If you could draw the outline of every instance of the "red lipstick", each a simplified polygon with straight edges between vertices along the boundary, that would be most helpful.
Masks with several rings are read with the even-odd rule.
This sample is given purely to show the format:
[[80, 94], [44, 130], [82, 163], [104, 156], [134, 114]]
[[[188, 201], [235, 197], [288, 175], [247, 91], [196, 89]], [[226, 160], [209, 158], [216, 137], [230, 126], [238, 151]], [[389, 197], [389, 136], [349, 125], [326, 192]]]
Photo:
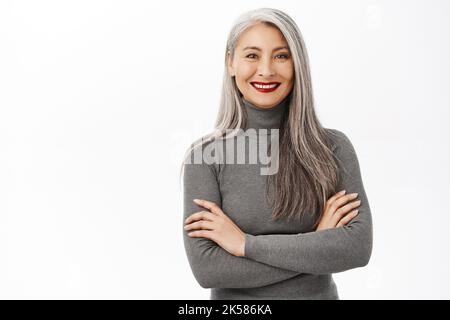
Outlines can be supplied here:
[[275, 91], [279, 86], [282, 83], [278, 82], [251, 82], [251, 84], [256, 90], [260, 92], [267, 93]]

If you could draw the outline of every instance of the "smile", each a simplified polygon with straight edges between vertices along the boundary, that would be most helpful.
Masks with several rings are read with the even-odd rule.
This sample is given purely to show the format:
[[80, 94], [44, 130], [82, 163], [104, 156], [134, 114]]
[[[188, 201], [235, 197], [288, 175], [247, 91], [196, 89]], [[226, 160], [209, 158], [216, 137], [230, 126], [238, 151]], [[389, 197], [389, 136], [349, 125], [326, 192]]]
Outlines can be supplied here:
[[280, 85], [282, 83], [276, 82], [267, 83], [255, 82], [251, 82], [251, 84], [254, 88], [260, 92], [262, 92], [266, 93], [275, 91]]

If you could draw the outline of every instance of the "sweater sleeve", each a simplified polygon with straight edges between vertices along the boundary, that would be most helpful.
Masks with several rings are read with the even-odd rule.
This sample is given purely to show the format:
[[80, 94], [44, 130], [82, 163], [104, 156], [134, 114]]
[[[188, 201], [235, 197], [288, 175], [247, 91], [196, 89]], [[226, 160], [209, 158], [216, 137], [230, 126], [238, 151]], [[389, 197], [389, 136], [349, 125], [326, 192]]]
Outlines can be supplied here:
[[350, 269], [364, 266], [368, 264], [372, 249], [372, 223], [371, 212], [366, 194], [364, 189], [357, 156], [352, 144], [345, 134], [335, 129], [331, 129], [334, 133], [336, 146], [333, 151], [338, 159], [339, 176], [338, 191], [345, 189], [347, 194], [356, 192], [361, 203], [359, 207], [359, 214], [348, 223], [341, 227], [305, 233], [282, 235], [278, 234], [256, 235], [246, 234], [245, 257], [257, 261], [281, 268], [303, 273], [318, 274], [337, 273]]
[[[248, 288], [259, 287], [279, 282], [300, 275], [297, 272], [272, 266], [243, 257], [238, 257], [231, 254], [218, 245], [213, 241], [207, 238], [198, 237], [191, 237], [187, 235], [188, 231], [183, 230], [184, 246], [191, 269], [198, 283], [204, 288]], [[214, 202], [221, 207], [221, 197], [214, 168], [209, 165], [203, 163], [201, 164], [184, 164], [183, 185], [184, 208], [183, 221], [183, 226], [186, 218], [196, 212], [206, 210], [193, 202], [194, 198], [204, 199]]]

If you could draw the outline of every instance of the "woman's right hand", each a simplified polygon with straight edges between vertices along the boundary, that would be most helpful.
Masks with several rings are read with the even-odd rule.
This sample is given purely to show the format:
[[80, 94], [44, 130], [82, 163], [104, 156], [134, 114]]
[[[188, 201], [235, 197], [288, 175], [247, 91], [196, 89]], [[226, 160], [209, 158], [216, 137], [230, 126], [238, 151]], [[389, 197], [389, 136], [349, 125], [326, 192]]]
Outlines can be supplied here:
[[337, 193], [327, 200], [322, 216], [316, 231], [327, 229], [340, 227], [345, 225], [349, 222], [358, 214], [358, 210], [353, 209], [360, 206], [361, 200], [348, 202], [357, 198], [358, 193], [353, 193], [345, 195], [345, 190], [342, 191]]

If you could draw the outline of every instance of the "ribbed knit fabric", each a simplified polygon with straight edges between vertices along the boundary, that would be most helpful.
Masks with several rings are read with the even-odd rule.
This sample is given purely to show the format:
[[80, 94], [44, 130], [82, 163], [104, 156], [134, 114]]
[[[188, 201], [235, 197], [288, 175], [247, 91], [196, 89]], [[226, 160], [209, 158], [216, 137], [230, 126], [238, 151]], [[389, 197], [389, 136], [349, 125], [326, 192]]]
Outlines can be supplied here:
[[[184, 244], [188, 260], [194, 276], [202, 288], [211, 288], [210, 299], [340, 299], [332, 274], [368, 265], [372, 250], [372, 219], [368, 200], [364, 189], [357, 156], [352, 144], [347, 136], [339, 130], [325, 128], [333, 143], [333, 152], [339, 161], [339, 180], [337, 191], [345, 189], [347, 194], [357, 192], [360, 201], [359, 214], [343, 227], [317, 231], [313, 229], [314, 219], [317, 213], [299, 222], [285, 220], [269, 221], [272, 213], [265, 197], [266, 176], [260, 174], [261, 164], [214, 163], [186, 164], [183, 179], [183, 200], [184, 204], [183, 221], [192, 214], [199, 211], [208, 210], [192, 202], [194, 198], [209, 200], [216, 203], [246, 234], [245, 257], [237, 257], [230, 254], [210, 239], [189, 237], [183, 228]], [[289, 96], [274, 107], [266, 110], [244, 100], [245, 110], [248, 116], [247, 128], [264, 129], [279, 128], [280, 122], [289, 105]]]

